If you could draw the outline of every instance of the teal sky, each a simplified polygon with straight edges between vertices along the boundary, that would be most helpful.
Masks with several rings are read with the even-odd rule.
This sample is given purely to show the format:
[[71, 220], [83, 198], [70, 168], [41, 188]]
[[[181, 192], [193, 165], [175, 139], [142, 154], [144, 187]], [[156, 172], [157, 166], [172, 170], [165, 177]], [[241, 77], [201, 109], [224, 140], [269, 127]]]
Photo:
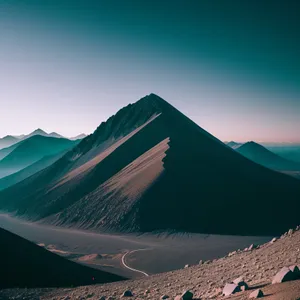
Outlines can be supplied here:
[[0, 0], [0, 136], [27, 133], [39, 127], [47, 131], [55, 131], [67, 136], [77, 135], [82, 132], [91, 133], [102, 122], [122, 107], [150, 93], [156, 93], [180, 110], [202, 127], [222, 140], [278, 142], [300, 142], [299, 130], [300, 126], [300, 1], [261, 1], [151, 0], [123, 0], [92, 1], [60, 0], [26, 1]]

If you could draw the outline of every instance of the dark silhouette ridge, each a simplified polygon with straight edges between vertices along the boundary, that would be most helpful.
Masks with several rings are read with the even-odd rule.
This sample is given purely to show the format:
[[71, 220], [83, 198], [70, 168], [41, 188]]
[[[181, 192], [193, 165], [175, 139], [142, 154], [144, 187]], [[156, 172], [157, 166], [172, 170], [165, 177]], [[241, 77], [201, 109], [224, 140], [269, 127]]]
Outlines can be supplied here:
[[297, 226], [300, 190], [300, 182], [288, 176], [272, 171], [253, 162], [234, 151], [194, 123], [167, 102], [152, 93], [133, 104], [128, 105], [99, 126], [94, 133], [86, 138], [58, 161], [46, 169], [18, 184], [0, 192], [0, 204], [2, 208], [33, 219], [64, 226], [117, 231], [140, 231], [169, 230], [224, 234], [261, 235], [275, 235], [286, 229]]
[[0, 288], [12, 288], [17, 287], [21, 288], [44, 287], [68, 287], [82, 285], [88, 285], [98, 283], [103, 283], [124, 280], [122, 277], [75, 263], [57, 255], [18, 236], [0, 228], [0, 236], [1, 242], [0, 253], [2, 261], [1, 264], [2, 271], [0, 277]]

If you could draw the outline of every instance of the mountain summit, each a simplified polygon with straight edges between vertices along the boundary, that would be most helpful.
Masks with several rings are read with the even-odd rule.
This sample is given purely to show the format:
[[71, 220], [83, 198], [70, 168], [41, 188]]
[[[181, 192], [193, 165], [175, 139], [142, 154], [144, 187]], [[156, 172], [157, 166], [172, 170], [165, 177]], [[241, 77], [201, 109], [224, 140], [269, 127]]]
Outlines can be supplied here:
[[270, 235], [277, 234], [288, 227], [297, 226], [300, 191], [300, 182], [293, 178], [270, 170], [251, 161], [234, 151], [197, 125], [160, 97], [151, 94], [123, 108], [105, 122], [101, 123], [94, 133], [86, 138], [54, 164], [37, 174], [18, 184], [0, 192], [0, 207], [30, 218], [57, 225], [97, 230], [132, 231], [144, 232], [158, 230], [168, 230], [225, 234]]

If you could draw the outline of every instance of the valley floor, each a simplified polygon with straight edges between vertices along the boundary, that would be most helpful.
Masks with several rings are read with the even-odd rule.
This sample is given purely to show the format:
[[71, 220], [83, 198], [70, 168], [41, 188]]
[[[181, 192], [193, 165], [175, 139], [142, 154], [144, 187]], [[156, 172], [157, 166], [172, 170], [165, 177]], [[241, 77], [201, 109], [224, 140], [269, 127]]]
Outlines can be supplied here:
[[[65, 228], [54, 227], [28, 222], [2, 214], [0, 217], [0, 227], [19, 235], [44, 247], [51, 251], [70, 259], [85, 264], [110, 272], [130, 278], [137, 278], [146, 276], [142, 273], [153, 274], [180, 269], [186, 264], [196, 264], [201, 260], [210, 260], [224, 256], [229, 252], [239, 248], [243, 249], [253, 243], [260, 244], [268, 241], [271, 237], [251, 237], [225, 236], [194, 234], [174, 234], [170, 235], [164, 234], [123, 235], [94, 233], [92, 232], [73, 230]], [[125, 256], [126, 264], [129, 268], [125, 267], [121, 259]], [[142, 272], [132, 270], [133, 268]]]
[[[262, 245], [257, 249], [249, 251], [239, 251], [232, 255], [199, 265], [195, 265], [187, 268], [162, 274], [158, 274], [134, 280], [108, 284], [66, 289], [46, 290], [8, 290], [0, 292], [0, 296], [5, 297], [26, 297], [26, 294], [31, 293], [30, 299], [56, 299], [99, 299], [103, 296], [112, 299], [119, 299], [125, 290], [131, 290], [134, 295], [134, 299], [160, 299], [161, 296], [167, 295], [172, 299], [186, 290], [193, 291], [195, 299], [223, 299], [221, 295], [222, 290], [225, 284], [230, 282], [240, 276], [243, 276], [245, 281], [249, 284], [250, 288], [261, 287], [266, 295], [265, 299], [274, 300], [296, 300], [300, 298], [300, 281], [296, 281], [275, 285], [269, 285], [273, 277], [282, 267], [298, 264], [300, 263], [300, 231], [297, 231], [290, 235], [286, 235], [272, 243], [268, 242]], [[245, 291], [228, 298], [230, 299], [241, 300], [248, 299], [250, 291]], [[23, 298], [12, 298], [15, 299], [25, 299]]]

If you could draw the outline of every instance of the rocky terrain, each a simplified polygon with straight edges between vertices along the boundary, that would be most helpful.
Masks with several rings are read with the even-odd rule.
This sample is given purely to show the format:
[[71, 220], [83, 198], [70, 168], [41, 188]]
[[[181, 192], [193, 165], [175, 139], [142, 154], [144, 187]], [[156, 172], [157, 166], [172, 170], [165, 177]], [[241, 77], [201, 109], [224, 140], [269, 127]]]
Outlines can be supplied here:
[[[300, 297], [300, 280], [295, 280], [283, 283], [272, 284], [272, 281], [277, 273], [284, 267], [300, 264], [300, 230], [291, 230], [282, 236], [267, 243], [262, 245], [251, 245], [247, 249], [239, 250], [230, 253], [225, 257], [211, 261], [200, 261], [198, 265], [190, 266], [186, 266], [181, 270], [145, 277], [141, 279], [107, 284], [65, 289], [53, 289], [4, 290], [0, 292], [0, 297], [8, 299], [86, 299], [119, 299], [127, 291], [128, 295], [132, 294], [132, 299], [173, 299], [177, 296], [188, 290], [193, 294], [193, 298], [185, 297], [175, 299], [229, 299], [240, 300], [249, 299], [249, 295], [260, 288], [266, 299], [277, 300], [298, 300]], [[241, 291], [226, 297], [223, 296], [223, 290], [226, 284], [230, 283], [241, 276], [249, 287], [249, 290]]]
[[[27, 179], [0, 192], [0, 208], [31, 220], [67, 227], [99, 231], [130, 232], [173, 231], [180, 232], [197, 232], [215, 234], [260, 235], [273, 235], [297, 224], [300, 190], [300, 182], [292, 177], [270, 170], [247, 159], [227, 146], [193, 122], [166, 101], [153, 93], [123, 108], [101, 125], [94, 132], [52, 165]], [[255, 216], [255, 222], [248, 222]], [[283, 199], [288, 202], [283, 206]]]

